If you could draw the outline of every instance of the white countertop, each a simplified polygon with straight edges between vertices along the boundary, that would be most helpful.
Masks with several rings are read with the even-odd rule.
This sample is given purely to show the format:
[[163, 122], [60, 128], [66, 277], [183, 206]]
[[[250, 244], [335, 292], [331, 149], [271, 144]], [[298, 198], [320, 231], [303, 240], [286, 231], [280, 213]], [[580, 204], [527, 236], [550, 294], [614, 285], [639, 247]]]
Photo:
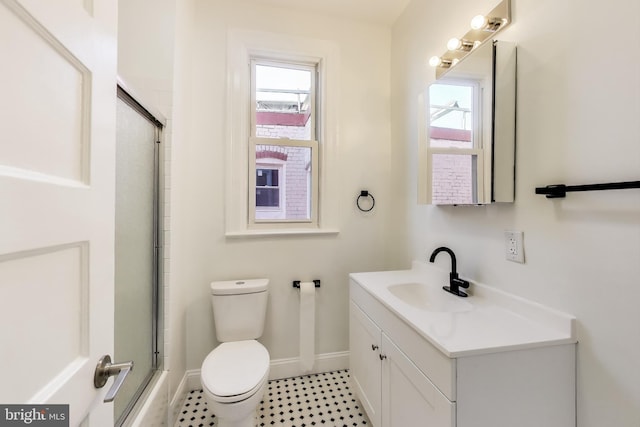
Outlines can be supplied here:
[[[354, 273], [350, 274], [351, 279], [446, 355], [451, 358], [552, 345], [576, 343], [575, 317], [524, 299], [472, 281], [466, 298], [457, 297], [442, 290], [442, 285], [449, 285], [449, 272], [442, 270], [430, 263], [414, 261], [411, 270]], [[456, 304], [461, 300], [471, 305], [464, 311], [431, 311], [414, 307], [391, 293], [387, 286], [401, 283], [420, 283], [428, 285], [438, 292], [438, 299]]]

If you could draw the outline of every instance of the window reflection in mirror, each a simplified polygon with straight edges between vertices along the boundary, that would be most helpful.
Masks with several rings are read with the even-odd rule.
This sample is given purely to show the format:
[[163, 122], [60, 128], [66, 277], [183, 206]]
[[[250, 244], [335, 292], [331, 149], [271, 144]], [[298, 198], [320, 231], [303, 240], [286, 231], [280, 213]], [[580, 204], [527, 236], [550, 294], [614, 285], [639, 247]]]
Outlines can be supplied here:
[[[468, 153], [468, 149], [481, 148], [481, 139], [478, 134], [481, 111], [479, 107], [481, 95], [480, 85], [472, 81], [464, 81], [460, 80], [432, 84], [429, 89], [430, 109], [429, 146], [432, 150], [431, 161], [432, 180], [431, 184], [432, 204], [471, 204], [478, 203], [478, 154]], [[454, 149], [455, 151], [434, 152], [433, 148], [448, 149]]]
[[432, 204], [474, 204], [478, 203], [478, 154], [438, 154], [434, 153], [431, 157], [432, 166]]
[[430, 139], [429, 143], [430, 147], [449, 148], [473, 148], [474, 144], [473, 130], [477, 127], [477, 117], [478, 112], [476, 107], [478, 95], [477, 85], [466, 84], [462, 83], [440, 83], [432, 84], [429, 89], [430, 109]]

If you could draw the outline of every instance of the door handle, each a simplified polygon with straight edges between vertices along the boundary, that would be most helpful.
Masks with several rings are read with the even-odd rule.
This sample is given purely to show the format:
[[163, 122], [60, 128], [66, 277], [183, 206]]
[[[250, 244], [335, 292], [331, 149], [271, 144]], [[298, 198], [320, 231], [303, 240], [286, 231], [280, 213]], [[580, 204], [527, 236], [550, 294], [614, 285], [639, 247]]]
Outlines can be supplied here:
[[121, 363], [111, 363], [111, 358], [109, 355], [105, 355], [99, 359], [94, 376], [94, 386], [97, 388], [103, 388], [109, 377], [118, 375], [105, 397], [104, 402], [112, 402], [115, 398], [126, 377], [133, 368], [134, 362], [130, 361]]

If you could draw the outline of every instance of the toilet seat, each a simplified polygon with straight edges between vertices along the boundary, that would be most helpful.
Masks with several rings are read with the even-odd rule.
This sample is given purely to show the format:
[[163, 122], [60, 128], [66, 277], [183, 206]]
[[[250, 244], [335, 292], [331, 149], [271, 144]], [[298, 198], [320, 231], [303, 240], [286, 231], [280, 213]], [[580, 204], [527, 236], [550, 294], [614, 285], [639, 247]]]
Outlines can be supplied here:
[[254, 394], [268, 378], [269, 368], [269, 353], [263, 345], [254, 340], [244, 340], [246, 341], [225, 342], [216, 347], [204, 360], [201, 370], [202, 385], [216, 401], [223, 403], [239, 402], [248, 398]]

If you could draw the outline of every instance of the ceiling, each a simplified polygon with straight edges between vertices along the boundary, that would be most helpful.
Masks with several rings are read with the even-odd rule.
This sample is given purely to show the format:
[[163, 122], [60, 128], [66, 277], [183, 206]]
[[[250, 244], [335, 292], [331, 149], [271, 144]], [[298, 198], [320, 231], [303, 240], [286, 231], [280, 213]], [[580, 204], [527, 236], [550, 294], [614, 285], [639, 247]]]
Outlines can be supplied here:
[[410, 0], [254, 0], [256, 2], [298, 10], [342, 17], [378, 24], [391, 25], [400, 15]]

